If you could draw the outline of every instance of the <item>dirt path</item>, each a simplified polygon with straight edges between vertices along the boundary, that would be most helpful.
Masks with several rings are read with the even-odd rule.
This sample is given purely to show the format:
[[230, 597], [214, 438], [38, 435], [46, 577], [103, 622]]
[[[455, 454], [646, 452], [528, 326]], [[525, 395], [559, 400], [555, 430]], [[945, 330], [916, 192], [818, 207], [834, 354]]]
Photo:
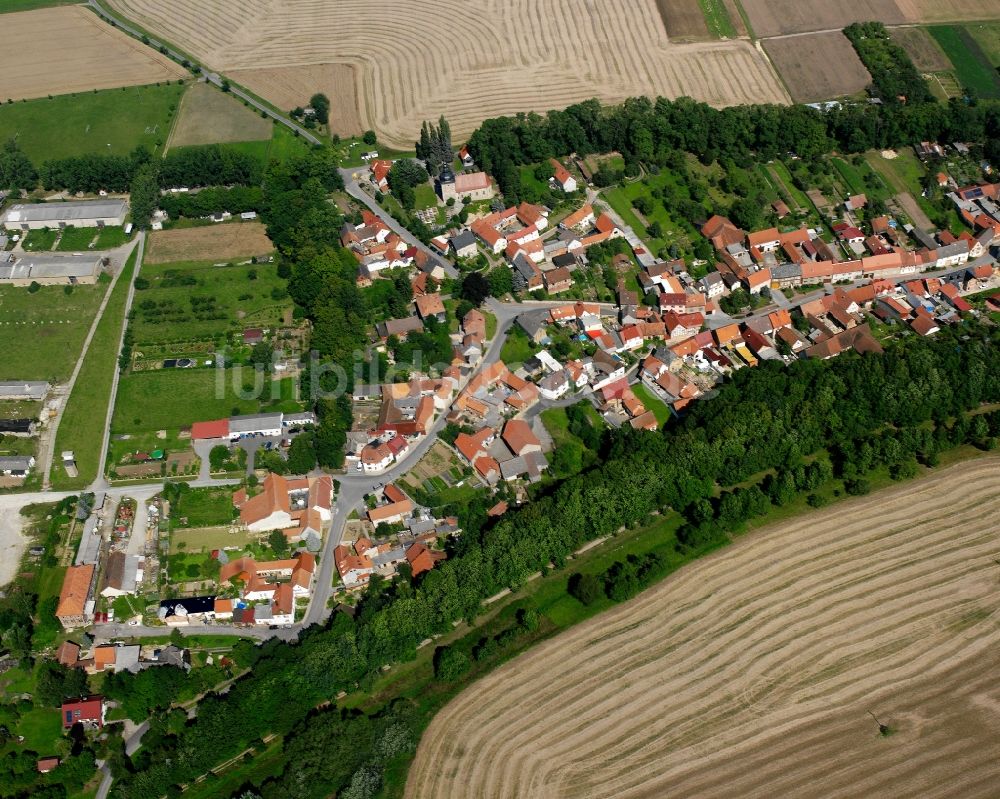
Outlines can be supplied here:
[[[735, 545], [690, 566], [644, 594], [539, 646], [471, 686], [436, 717], [422, 739], [407, 787], [406, 797], [764, 797], [860, 796], [993, 797], [1000, 777], [1000, 686], [995, 682], [1000, 634], [1000, 456], [988, 456], [874, 496], [845, 503], [747, 536]], [[882, 739], [868, 710], [894, 731]]]
[[927, 232], [935, 230], [936, 227], [910, 193], [905, 192], [896, 195], [894, 199], [897, 204], [909, 215], [914, 224], [919, 228]]

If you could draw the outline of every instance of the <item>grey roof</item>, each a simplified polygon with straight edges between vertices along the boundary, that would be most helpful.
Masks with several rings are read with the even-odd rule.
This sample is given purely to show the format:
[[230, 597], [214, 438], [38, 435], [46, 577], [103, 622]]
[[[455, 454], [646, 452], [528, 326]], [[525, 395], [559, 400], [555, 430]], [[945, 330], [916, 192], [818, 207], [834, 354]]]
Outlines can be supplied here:
[[423, 323], [418, 316], [411, 316], [406, 318], [389, 320], [377, 324], [377, 329], [380, 335], [387, 337], [393, 335], [403, 335], [423, 329]]
[[795, 263], [783, 263], [772, 266], [772, 278], [779, 279], [789, 279], [801, 277], [801, 264]]
[[89, 277], [95, 275], [99, 270], [103, 256], [99, 254], [80, 254], [60, 255], [44, 253], [26, 253], [12, 264], [0, 267], [0, 279], [69, 278]]
[[518, 314], [516, 321], [519, 326], [532, 337], [539, 331], [546, 329], [549, 312], [547, 309], [542, 309]]
[[527, 281], [536, 276], [539, 271], [532, 261], [523, 254], [519, 252], [513, 260], [512, 265], [516, 271]]
[[405, 560], [405, 551], [400, 547], [398, 547], [383, 553], [380, 553], [371, 559], [375, 568], [381, 568], [387, 565]]
[[702, 284], [707, 287], [716, 284], [723, 284], [722, 276], [717, 272], [710, 272], [701, 279]]
[[549, 374], [538, 383], [539, 387], [546, 390], [555, 390], [568, 383], [568, 373], [564, 370], [560, 370]]
[[267, 621], [273, 619], [273, 610], [271, 606], [260, 605], [253, 607], [254, 613], [254, 621]]
[[16, 225], [27, 222], [67, 222], [124, 217], [128, 204], [126, 199], [103, 199], [91, 201], [57, 202], [34, 204], [16, 204], [10, 207], [1, 219], [5, 224]]
[[936, 254], [938, 258], [945, 258], [964, 254], [968, 252], [968, 244], [964, 241], [958, 241], [951, 244], [938, 247]]
[[919, 228], [914, 227], [911, 231], [911, 235], [918, 240], [920, 244], [929, 249], [937, 249], [939, 245], [932, 236]]
[[29, 456], [2, 456], [0, 459], [0, 471], [21, 472], [26, 472], [31, 468], [34, 459]]
[[116, 648], [114, 672], [128, 671], [134, 673], [140, 671], [139, 661], [141, 646], [137, 645], [121, 646]]
[[49, 392], [49, 385], [47, 382], [15, 381], [2, 381], [0, 384], [0, 398], [40, 400]]
[[263, 429], [276, 429], [281, 427], [283, 415], [280, 413], [265, 413], [263, 414], [258, 414], [234, 416], [229, 419], [229, 427], [230, 433], [237, 433], [254, 432]]
[[469, 230], [464, 230], [451, 239], [451, 244], [456, 251], [463, 249], [469, 246], [475, 246], [476, 242], [475, 235]]

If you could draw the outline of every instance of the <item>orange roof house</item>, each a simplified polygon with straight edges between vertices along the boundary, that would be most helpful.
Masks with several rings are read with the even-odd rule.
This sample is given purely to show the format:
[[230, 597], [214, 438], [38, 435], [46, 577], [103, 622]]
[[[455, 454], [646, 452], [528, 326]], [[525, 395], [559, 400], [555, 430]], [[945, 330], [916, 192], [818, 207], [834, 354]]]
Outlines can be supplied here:
[[66, 572], [55, 615], [66, 629], [87, 624], [90, 615], [87, 611], [87, 604], [95, 571], [95, 564], [86, 564], [69, 567]]
[[406, 550], [406, 557], [411, 569], [411, 576], [416, 577], [432, 569], [438, 561], [446, 558], [446, 553], [439, 551], [435, 551], [428, 549], [423, 543], [415, 543]]
[[520, 419], [512, 419], [506, 423], [502, 435], [503, 440], [515, 455], [522, 455], [528, 452], [541, 452], [541, 444], [528, 423]]

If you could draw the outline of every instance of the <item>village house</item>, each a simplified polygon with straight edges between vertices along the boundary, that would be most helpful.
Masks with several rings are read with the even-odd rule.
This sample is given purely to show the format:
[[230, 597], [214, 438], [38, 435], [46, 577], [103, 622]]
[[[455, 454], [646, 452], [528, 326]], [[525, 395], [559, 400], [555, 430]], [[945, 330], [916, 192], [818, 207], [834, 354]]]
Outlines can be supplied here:
[[251, 498], [233, 496], [240, 513], [240, 521], [249, 531], [262, 533], [274, 530], [282, 530], [289, 542], [310, 541], [316, 545], [320, 540], [324, 523], [330, 521], [333, 498], [333, 482], [329, 476], [290, 478], [269, 472], [262, 484], [262, 492]]
[[96, 566], [92, 563], [67, 567], [55, 615], [65, 630], [69, 630], [90, 624], [93, 619], [94, 602], [92, 598], [92, 592]]
[[576, 191], [578, 187], [577, 181], [571, 174], [558, 160], [551, 158], [550, 163], [553, 168], [553, 181], [563, 192], [568, 193]]
[[96, 729], [103, 728], [105, 720], [105, 706], [104, 697], [99, 695], [93, 695], [79, 700], [63, 702], [61, 706], [62, 727], [67, 730], [79, 722], [86, 728]]

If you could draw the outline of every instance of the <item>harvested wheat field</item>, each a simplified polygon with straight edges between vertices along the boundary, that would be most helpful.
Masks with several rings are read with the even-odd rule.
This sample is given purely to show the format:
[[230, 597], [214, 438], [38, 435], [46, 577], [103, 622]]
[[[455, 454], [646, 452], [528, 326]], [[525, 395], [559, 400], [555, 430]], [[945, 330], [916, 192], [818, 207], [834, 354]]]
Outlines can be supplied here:
[[289, 111], [297, 107], [305, 107], [314, 93], [323, 92], [330, 100], [330, 130], [344, 137], [361, 135], [365, 129], [360, 116], [357, 92], [357, 70], [348, 64], [321, 64], [315, 66], [236, 70], [229, 73], [230, 77], [259, 96], [264, 97], [280, 109]]
[[265, 226], [258, 222], [234, 222], [224, 224], [153, 232], [149, 235], [144, 262], [154, 264], [184, 261], [196, 261], [219, 260], [272, 254], [274, 247], [266, 234]]
[[[412, 799], [707, 797], [996, 797], [1000, 774], [1000, 457], [992, 454], [870, 497], [852, 500], [748, 535], [732, 546], [687, 567], [635, 599], [547, 641], [472, 685], [436, 715], [420, 742], [405, 794]], [[869, 710], [893, 733], [882, 738]]]
[[860, 92], [871, 82], [871, 77], [857, 55], [850, 42], [840, 31], [764, 40], [763, 45], [796, 102], [810, 102], [823, 101]]
[[100, 21], [96, 15], [82, 7], [65, 6], [54, 8], [5, 14], [2, 29], [6, 46], [0, 49], [0, 99], [25, 99], [126, 86], [150, 84], [183, 77], [187, 74], [182, 67], [159, 53]]
[[924, 22], [975, 21], [1000, 18], [1000, 0], [898, 0], [899, 7], [910, 21]]
[[199, 82], [189, 88], [181, 99], [179, 114], [168, 141], [168, 147], [247, 141], [269, 140], [273, 132], [273, 124], [270, 119], [265, 119], [230, 95], [206, 83]]
[[[253, 87], [241, 70], [309, 69], [333, 63], [355, 66], [361, 126], [376, 129], [385, 144], [411, 147], [423, 121], [446, 113], [457, 139], [469, 133], [486, 117], [529, 110], [544, 111], [595, 96], [610, 102], [636, 95], [691, 96], [719, 106], [750, 102], [788, 102], [788, 97], [766, 59], [746, 40], [682, 44], [669, 41], [654, 0], [551, 0], [542, 4], [534, 0], [439, 0], [418, 4], [386, 0], [296, 0], [218, 0], [209, 4], [193, 0], [112, 0], [116, 9], [142, 26], [161, 34], [218, 70], [237, 72], [237, 78]], [[278, 91], [273, 102], [286, 107], [289, 95]], [[373, 44], [373, 30], [379, 42], [392, 42], [391, 47]], [[312, 91], [323, 89], [317, 76]]]
[[839, 30], [854, 22], [875, 20], [888, 24], [900, 24], [908, 21], [894, 0], [800, 0], [743, 0], [742, 4], [754, 33], [759, 37], [764, 38], [786, 34], [818, 31]]

